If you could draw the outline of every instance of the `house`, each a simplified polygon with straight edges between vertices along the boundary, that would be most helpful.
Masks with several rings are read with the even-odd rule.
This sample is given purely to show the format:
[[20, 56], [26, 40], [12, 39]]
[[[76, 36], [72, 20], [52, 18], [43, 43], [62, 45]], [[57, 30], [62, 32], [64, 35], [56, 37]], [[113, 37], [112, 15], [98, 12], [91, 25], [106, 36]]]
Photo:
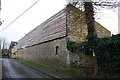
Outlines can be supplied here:
[[16, 53], [18, 49], [17, 46], [14, 46], [11, 50], [12, 56], [11, 54], [11, 58], [16, 58]]
[[[80, 11], [80, 10], [69, 4], [63, 9], [57, 13], [41, 24], [31, 31], [18, 41], [18, 46], [17, 44], [18, 50], [16, 54], [16, 57], [19, 58], [30, 60], [38, 62], [45, 64], [48, 64], [56, 66], [63, 67], [72, 66], [70, 65], [75, 63], [74, 62], [78, 61], [86, 63], [89, 63], [87, 64], [80, 64], [83, 65], [92, 65], [92, 63], [90, 60], [90, 59], [83, 60], [84, 58], [88, 58], [85, 55], [81, 54], [80, 55], [78, 54], [69, 52], [66, 47], [67, 47], [67, 41], [68, 39], [72, 41], [81, 41], [86, 40], [87, 32], [87, 26], [85, 22], [84, 15], [84, 13]], [[98, 23], [96, 21], [95, 23], [95, 27], [98, 37], [103, 37], [110, 36], [111, 34], [111, 32]]]
[[15, 41], [11, 41], [9, 49], [9, 57], [13, 58], [13, 57], [15, 54], [15, 50], [13, 50], [17, 48], [13, 48], [19, 43]]

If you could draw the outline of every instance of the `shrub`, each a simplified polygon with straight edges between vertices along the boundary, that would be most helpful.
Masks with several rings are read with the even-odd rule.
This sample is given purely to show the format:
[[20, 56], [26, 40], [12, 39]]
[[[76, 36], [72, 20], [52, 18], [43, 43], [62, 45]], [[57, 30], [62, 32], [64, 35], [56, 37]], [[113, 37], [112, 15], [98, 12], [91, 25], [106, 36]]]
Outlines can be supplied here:
[[113, 35], [112, 37], [102, 38], [98, 40], [98, 44], [96, 45], [95, 50], [98, 61], [98, 65], [102, 67], [103, 68], [113, 70], [120, 70], [120, 35], [119, 34], [117, 35]]
[[89, 55], [92, 54], [92, 50], [93, 48], [95, 52], [98, 60], [98, 64], [100, 67], [109, 70], [107, 69], [112, 70], [120, 70], [120, 34], [117, 35], [114, 35], [110, 37], [102, 38], [97, 38], [93, 41], [94, 43], [93, 42], [94, 46], [93, 44], [92, 48], [88, 41], [79, 42], [71, 41], [68, 40], [67, 43], [67, 49], [72, 52], [76, 53], [80, 53], [82, 50], [85, 55]]

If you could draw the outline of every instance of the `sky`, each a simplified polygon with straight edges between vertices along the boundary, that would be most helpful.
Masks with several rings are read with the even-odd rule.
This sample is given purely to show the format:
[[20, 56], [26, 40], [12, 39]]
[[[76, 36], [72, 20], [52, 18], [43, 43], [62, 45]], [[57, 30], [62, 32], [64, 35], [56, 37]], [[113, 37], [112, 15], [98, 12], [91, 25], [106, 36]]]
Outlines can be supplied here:
[[[3, 23], [0, 27], [0, 38], [4, 38], [8, 41], [18, 41], [20, 39], [33, 29], [52, 16], [56, 13], [63, 9], [67, 4], [65, 0], [1, 0], [1, 12], [0, 17], [3, 22]], [[112, 32], [112, 34], [116, 34], [118, 31], [118, 15], [117, 9], [112, 10], [102, 9], [101, 8], [101, 13], [97, 13], [96, 21], [98, 22], [106, 28]], [[35, 2], [37, 3], [33, 6], [28, 10], [27, 10], [30, 6], [34, 4]], [[16, 19], [19, 15], [20, 17], [17, 19]], [[13, 20], [14, 22], [11, 24], [10, 24]], [[23, 14], [21, 13], [26, 12]], [[5, 28], [6, 27], [8, 28]]]

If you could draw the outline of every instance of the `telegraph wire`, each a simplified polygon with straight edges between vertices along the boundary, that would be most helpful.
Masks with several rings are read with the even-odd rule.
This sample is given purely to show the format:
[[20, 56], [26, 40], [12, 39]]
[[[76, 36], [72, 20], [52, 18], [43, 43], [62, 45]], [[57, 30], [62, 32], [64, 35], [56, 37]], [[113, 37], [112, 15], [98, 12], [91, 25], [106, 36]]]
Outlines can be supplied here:
[[39, 0], [37, 1], [28, 8], [21, 14], [11, 22], [4, 28], [0, 31], [1, 32], [7, 28], [18, 19], [24, 14], [31, 8], [36, 4], [40, 1]]

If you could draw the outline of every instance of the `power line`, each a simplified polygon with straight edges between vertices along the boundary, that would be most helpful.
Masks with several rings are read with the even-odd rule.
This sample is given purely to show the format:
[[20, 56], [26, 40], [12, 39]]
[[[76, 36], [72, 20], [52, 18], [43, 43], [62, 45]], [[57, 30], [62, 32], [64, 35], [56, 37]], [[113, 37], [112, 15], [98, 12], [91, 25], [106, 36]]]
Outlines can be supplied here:
[[40, 1], [39, 0], [37, 1], [33, 4], [21, 14], [11, 22], [4, 28], [0, 31], [1, 32], [7, 28], [18, 19], [24, 14], [31, 8], [36, 4]]

